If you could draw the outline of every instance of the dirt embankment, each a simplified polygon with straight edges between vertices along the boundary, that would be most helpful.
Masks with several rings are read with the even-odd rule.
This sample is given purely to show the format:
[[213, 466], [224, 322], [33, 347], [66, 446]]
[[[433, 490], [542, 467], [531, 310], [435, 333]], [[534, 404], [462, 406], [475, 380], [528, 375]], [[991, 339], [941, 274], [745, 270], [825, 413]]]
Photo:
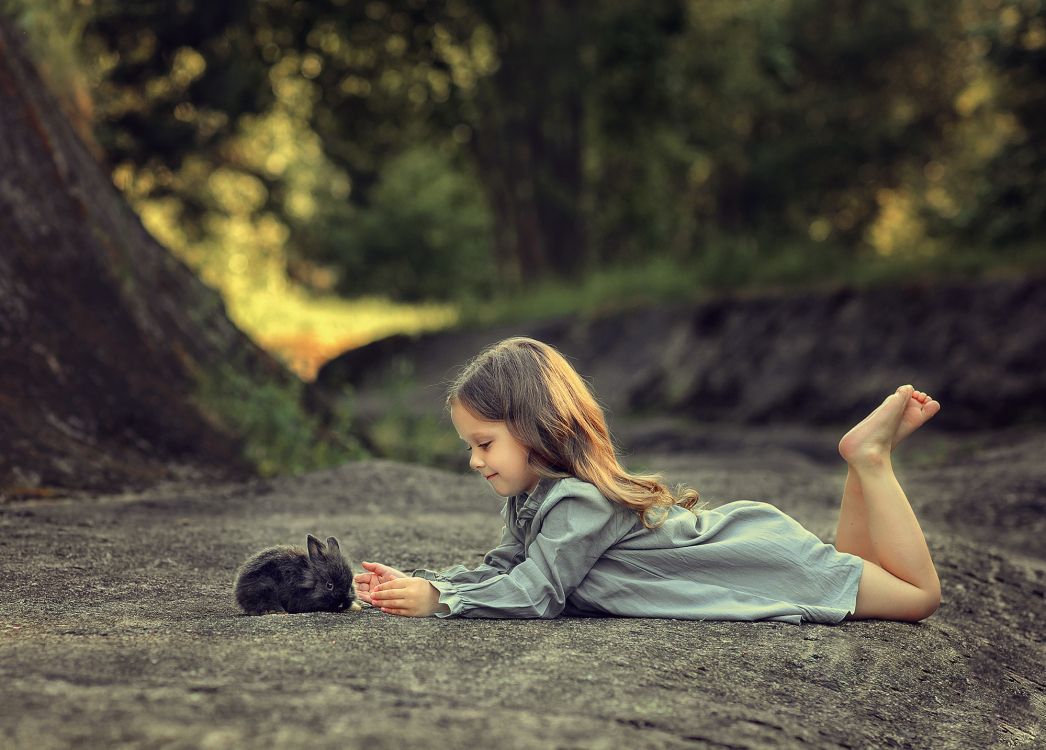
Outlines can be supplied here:
[[769, 295], [729, 295], [692, 305], [627, 311], [590, 319], [571, 318], [389, 338], [346, 353], [320, 369], [314, 390], [328, 394], [346, 383], [358, 391], [360, 419], [369, 420], [392, 408], [406, 408], [418, 414], [439, 414], [442, 392], [458, 367], [488, 344], [512, 335], [529, 335], [559, 348], [588, 379], [613, 417], [668, 415], [706, 423], [839, 425], [875, 405], [895, 386], [911, 381], [947, 406], [936, 419], [939, 429], [972, 430], [1046, 422], [1046, 278], [936, 284], [863, 290], [849, 289]]

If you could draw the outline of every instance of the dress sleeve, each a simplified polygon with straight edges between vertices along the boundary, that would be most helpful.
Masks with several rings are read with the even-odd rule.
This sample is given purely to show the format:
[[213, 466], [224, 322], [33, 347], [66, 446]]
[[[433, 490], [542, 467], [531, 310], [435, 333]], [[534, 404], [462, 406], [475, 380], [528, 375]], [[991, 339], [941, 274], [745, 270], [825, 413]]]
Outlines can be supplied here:
[[479, 583], [492, 577], [509, 571], [524, 558], [524, 550], [522, 542], [510, 529], [507, 523], [502, 529], [502, 536], [499, 545], [485, 555], [482, 563], [472, 570], [460, 564], [438, 571], [418, 569], [411, 573], [411, 577], [421, 577], [431, 581], [443, 581], [451, 583]]
[[534, 540], [526, 549], [526, 558], [507, 571], [478, 582], [464, 582], [428, 579], [440, 593], [438, 617], [534, 618], [550, 619], [559, 615], [565, 607], [567, 598], [588, 573], [594, 563], [616, 540], [615, 508], [601, 495], [579, 495], [560, 498], [548, 511]]

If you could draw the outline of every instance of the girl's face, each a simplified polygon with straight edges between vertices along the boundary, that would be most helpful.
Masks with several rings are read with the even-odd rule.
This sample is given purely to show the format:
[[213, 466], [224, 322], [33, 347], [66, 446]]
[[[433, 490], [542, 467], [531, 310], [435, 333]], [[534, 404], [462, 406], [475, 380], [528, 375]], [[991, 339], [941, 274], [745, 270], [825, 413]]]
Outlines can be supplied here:
[[469, 465], [485, 478], [497, 494], [504, 497], [510, 497], [525, 492], [530, 493], [536, 486], [540, 478], [528, 464], [529, 450], [512, 436], [505, 422], [481, 420], [459, 403], [454, 402], [451, 409], [451, 419], [459, 435], [469, 448], [471, 454]]

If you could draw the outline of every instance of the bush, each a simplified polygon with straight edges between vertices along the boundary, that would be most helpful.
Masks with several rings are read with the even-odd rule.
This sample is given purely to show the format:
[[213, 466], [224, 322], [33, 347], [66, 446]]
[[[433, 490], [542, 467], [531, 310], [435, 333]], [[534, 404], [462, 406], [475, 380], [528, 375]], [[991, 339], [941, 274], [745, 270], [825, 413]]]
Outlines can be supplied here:
[[491, 219], [479, 183], [434, 147], [411, 147], [387, 163], [364, 208], [328, 210], [308, 227], [297, 228], [298, 239], [305, 252], [335, 266], [341, 274], [336, 289], [350, 298], [372, 293], [402, 301], [443, 300], [488, 296], [495, 287], [495, 268]]
[[265, 477], [281, 474], [297, 475], [309, 471], [331, 467], [368, 456], [351, 432], [352, 396], [347, 387], [337, 403], [333, 429], [325, 429], [317, 418], [306, 413], [301, 405], [303, 383], [295, 380], [286, 385], [270, 381], [260, 382], [252, 379], [233, 366], [226, 364], [199, 379], [195, 400], [206, 414], [244, 441], [244, 457]]

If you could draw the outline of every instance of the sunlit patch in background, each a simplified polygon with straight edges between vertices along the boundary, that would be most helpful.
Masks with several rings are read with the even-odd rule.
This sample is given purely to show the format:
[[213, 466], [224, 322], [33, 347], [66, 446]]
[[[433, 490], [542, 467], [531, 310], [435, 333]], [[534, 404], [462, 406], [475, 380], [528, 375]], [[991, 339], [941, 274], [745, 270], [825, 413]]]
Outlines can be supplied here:
[[[175, 173], [161, 166], [136, 168], [130, 163], [119, 164], [112, 173], [113, 182], [128, 197], [149, 231], [196, 272], [203, 281], [219, 292], [234, 323], [306, 381], [314, 379], [322, 364], [344, 351], [396, 333], [412, 333], [452, 326], [460, 319], [457, 306], [443, 303], [407, 304], [372, 296], [346, 300], [333, 293], [338, 274], [330, 268], [292, 258], [288, 246], [291, 230], [270, 207], [271, 195], [257, 174], [281, 180], [283, 209], [292, 217], [308, 222], [320, 204], [348, 200], [352, 187], [349, 176], [326, 159], [318, 137], [308, 125], [307, 117], [315, 91], [307, 73], [315, 68], [317, 60], [286, 55], [270, 72], [278, 102], [264, 115], [243, 117], [243, 126], [231, 146], [229, 163], [216, 168], [210, 161], [189, 157]], [[198, 195], [208, 209], [202, 236], [191, 235], [183, 218], [185, 205], [171, 197], [154, 197], [153, 190], [164, 183]], [[203, 60], [188, 54], [176, 58], [174, 75], [189, 81]], [[193, 119], [198, 113], [183, 107], [181, 117]], [[287, 272], [294, 264], [299, 282]]]

